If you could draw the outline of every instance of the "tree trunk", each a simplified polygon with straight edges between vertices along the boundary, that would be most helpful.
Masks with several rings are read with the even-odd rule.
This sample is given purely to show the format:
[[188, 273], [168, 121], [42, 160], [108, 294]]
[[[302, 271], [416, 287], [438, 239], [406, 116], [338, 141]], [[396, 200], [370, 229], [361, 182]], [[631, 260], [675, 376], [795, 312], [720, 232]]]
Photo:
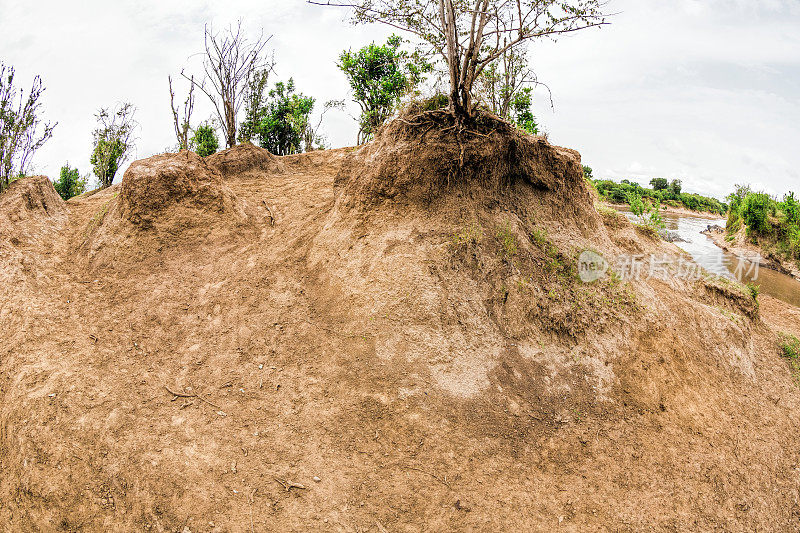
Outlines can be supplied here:
[[233, 102], [226, 100], [224, 102], [227, 126], [226, 129], [226, 143], [228, 149], [236, 145], [236, 118], [234, 110]]

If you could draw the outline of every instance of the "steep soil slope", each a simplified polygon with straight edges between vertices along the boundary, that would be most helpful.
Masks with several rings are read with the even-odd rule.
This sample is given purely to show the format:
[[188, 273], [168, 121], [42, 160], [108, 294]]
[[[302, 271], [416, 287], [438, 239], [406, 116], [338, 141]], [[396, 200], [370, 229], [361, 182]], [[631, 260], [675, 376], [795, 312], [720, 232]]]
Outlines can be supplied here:
[[64, 204], [60, 215], [38, 210], [37, 221], [52, 216], [46, 231], [19, 238], [26, 224], [19, 202], [0, 202], [3, 282], [0, 321], [0, 522], [5, 530], [275, 531], [564, 530], [796, 530], [800, 525], [798, 388], [777, 352], [775, 334], [760, 321], [755, 303], [735, 286], [718, 281], [606, 280], [584, 285], [576, 275], [577, 255], [587, 246], [606, 255], [678, 253], [676, 247], [653, 239], [621, 218], [596, 212], [582, 178], [579, 155], [488, 122], [456, 143], [452, 130], [397, 121], [365, 147], [277, 158], [243, 146], [225, 153], [226, 168], [188, 153], [159, 156], [133, 164], [120, 185]]

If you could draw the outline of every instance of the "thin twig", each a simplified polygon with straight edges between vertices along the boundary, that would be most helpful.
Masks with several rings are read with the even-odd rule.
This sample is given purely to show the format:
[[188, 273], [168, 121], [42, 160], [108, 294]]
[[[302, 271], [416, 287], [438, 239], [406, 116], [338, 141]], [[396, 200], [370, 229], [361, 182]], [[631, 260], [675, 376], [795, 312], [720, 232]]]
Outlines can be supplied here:
[[306, 489], [306, 487], [299, 483], [292, 482], [288, 480], [277, 477], [274, 477], [275, 480], [284, 487], [287, 492], [289, 492], [291, 488], [302, 489]]
[[275, 225], [275, 219], [273, 215], [272, 211], [265, 201], [262, 200], [262, 202], [267, 211], [270, 218], [271, 223], [271, 227]]
[[166, 385], [164, 385], [165, 389], [171, 394], [177, 398], [195, 398], [206, 403], [219, 410], [222, 411], [222, 408], [208, 400], [196, 394], [178, 393], [172, 390]]

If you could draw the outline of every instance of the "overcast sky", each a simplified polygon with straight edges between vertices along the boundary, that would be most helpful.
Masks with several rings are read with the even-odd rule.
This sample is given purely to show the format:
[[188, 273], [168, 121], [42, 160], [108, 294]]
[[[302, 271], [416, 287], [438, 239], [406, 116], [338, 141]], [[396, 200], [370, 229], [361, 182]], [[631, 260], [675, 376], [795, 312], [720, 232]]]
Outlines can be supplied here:
[[[553, 143], [578, 149], [596, 177], [629, 178], [646, 184], [651, 177], [681, 178], [685, 189], [723, 197], [737, 183], [746, 182], [774, 194], [800, 190], [800, 0], [610, 0], [610, 9], [619, 13], [608, 27], [583, 31], [555, 42], [541, 42], [530, 47], [533, 68], [553, 92], [553, 110], [545, 92], [536, 91], [536, 114]], [[385, 38], [390, 32], [382, 26], [355, 27], [343, 22], [345, 11], [308, 5], [302, 0], [155, 1], [151, 0], [40, 1], [0, 0], [0, 60], [17, 68], [17, 80], [27, 87], [35, 73], [41, 75], [47, 88], [43, 99], [45, 118], [59, 122], [52, 139], [34, 158], [35, 171], [55, 177], [65, 161], [88, 174], [96, 108], [130, 100], [136, 107], [139, 126], [136, 158], [147, 157], [175, 145], [166, 75], [198, 71], [205, 22], [220, 28], [241, 18], [248, 33], [274, 34], [269, 46], [277, 62], [277, 79], [295, 78], [298, 90], [322, 101], [349, 98], [347, 81], [334, 64], [340, 51]], [[328, 112], [323, 127], [331, 147], [355, 144], [355, 105], [347, 112]], [[194, 123], [211, 116], [211, 109], [199, 94]], [[185, 93], [186, 86], [178, 79], [177, 94]]]

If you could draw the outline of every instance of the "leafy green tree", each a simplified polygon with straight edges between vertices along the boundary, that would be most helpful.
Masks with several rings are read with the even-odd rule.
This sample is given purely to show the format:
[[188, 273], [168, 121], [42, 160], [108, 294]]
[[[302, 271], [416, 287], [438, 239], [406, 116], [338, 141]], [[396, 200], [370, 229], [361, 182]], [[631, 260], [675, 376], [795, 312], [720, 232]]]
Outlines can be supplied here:
[[135, 140], [134, 131], [137, 124], [134, 119], [135, 107], [129, 103], [124, 103], [114, 109], [101, 108], [96, 115], [99, 126], [93, 133], [94, 141], [94, 147], [90, 160], [95, 174], [100, 182], [101, 187], [105, 188], [111, 185], [119, 168], [129, 157], [134, 147]]
[[729, 209], [726, 227], [730, 233], [738, 231], [741, 225], [741, 208], [746, 197], [751, 193], [751, 189], [749, 185], [739, 184], [735, 184], [735, 191], [727, 196], [726, 199], [729, 204]]
[[71, 168], [68, 163], [61, 168], [59, 180], [54, 183], [54, 187], [60, 196], [65, 200], [78, 195], [83, 194], [86, 190], [87, 179], [81, 177], [77, 168]]
[[239, 125], [239, 134], [238, 138], [239, 142], [253, 142], [258, 136], [258, 131], [264, 112], [267, 84], [272, 67], [258, 69], [254, 70], [247, 82], [247, 88], [244, 95], [245, 117], [244, 121]]
[[202, 157], [206, 157], [215, 153], [216, 153], [219, 148], [219, 140], [216, 134], [215, 128], [210, 123], [206, 123], [199, 126], [195, 131], [190, 141], [190, 145], [192, 150]]
[[643, 220], [646, 213], [646, 207], [641, 196], [635, 192], [629, 192], [627, 195], [627, 202], [629, 203], [631, 211], [633, 214], [639, 217]]
[[665, 178], [654, 178], [650, 180], [650, 184], [654, 190], [658, 191], [661, 190], [666, 190], [668, 187], [668, 180]]
[[526, 87], [518, 91], [511, 102], [511, 119], [513, 123], [523, 130], [533, 135], [537, 135], [539, 132], [538, 125], [534, 116], [531, 110], [532, 106], [532, 88]]
[[356, 51], [349, 50], [341, 53], [337, 66], [344, 72], [352, 89], [354, 100], [361, 108], [360, 124], [357, 142], [361, 144], [369, 140], [383, 123], [394, 113], [402, 97], [412, 91], [422, 80], [424, 75], [432, 67], [417, 54], [409, 54], [400, 49], [404, 40], [393, 34], [384, 45], [370, 44]]
[[37, 134], [41, 121], [40, 113], [41, 107], [40, 98], [45, 89], [39, 76], [35, 76], [27, 97], [22, 89], [17, 90], [14, 86], [15, 71], [13, 67], [7, 67], [0, 61], [0, 192], [6, 189], [11, 181], [17, 177], [25, 175], [28, 164], [34, 153], [50, 138], [57, 123], [45, 123], [41, 131]]
[[789, 192], [784, 198], [784, 200], [780, 205], [786, 219], [787, 224], [795, 226], [800, 226], [800, 203], [795, 197], [793, 192]]
[[586, 165], [583, 165], [583, 174], [585, 179], [591, 180], [593, 179], [592, 172], [593, 172], [592, 168]]
[[480, 74], [506, 52], [521, 49], [529, 42], [541, 39], [554, 39], [565, 34], [606, 24], [603, 11], [607, 3], [602, 0], [477, 0], [473, 1], [455, 0], [351, 0], [339, 3], [319, 0], [308, 0], [313, 4], [345, 6], [354, 12], [354, 22], [361, 23], [379, 22], [413, 34], [444, 59], [449, 77], [449, 98], [450, 110], [461, 124], [476, 111], [472, 101]]
[[741, 208], [741, 216], [747, 226], [748, 232], [766, 235], [769, 231], [771, 227], [769, 220], [769, 216], [774, 202], [768, 194], [764, 193], [750, 193], [745, 198]]
[[669, 187], [670, 192], [676, 197], [681, 194], [682, 186], [682, 181], [679, 179], [675, 179], [670, 182]]
[[277, 155], [286, 155], [301, 152], [305, 149], [313, 149], [313, 146], [307, 146], [307, 139], [303, 138], [309, 127], [309, 118], [315, 103], [315, 99], [296, 92], [294, 81], [291, 77], [287, 82], [276, 82], [274, 89], [269, 91], [269, 99], [262, 112], [261, 120], [256, 129], [256, 133], [260, 146]]

